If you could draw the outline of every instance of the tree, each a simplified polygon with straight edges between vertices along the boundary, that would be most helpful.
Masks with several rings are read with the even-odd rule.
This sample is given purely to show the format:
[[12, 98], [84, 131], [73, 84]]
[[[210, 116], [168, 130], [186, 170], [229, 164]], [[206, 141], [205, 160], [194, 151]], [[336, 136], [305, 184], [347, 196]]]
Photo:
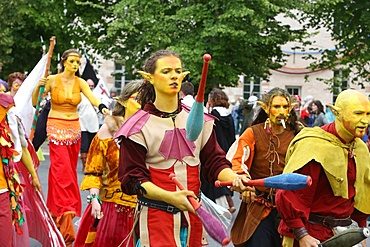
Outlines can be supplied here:
[[191, 71], [189, 78], [195, 85], [199, 82], [202, 65], [202, 56], [206, 53], [211, 54], [213, 58], [210, 63], [208, 79], [208, 87], [221, 85], [230, 86], [237, 84], [238, 75], [243, 73], [251, 76], [267, 78], [270, 68], [280, 67], [279, 62], [283, 61], [283, 55], [280, 46], [299, 37], [303, 34], [303, 30], [291, 30], [289, 26], [282, 24], [274, 18], [279, 14], [290, 15], [290, 10], [296, 7], [300, 1], [283, 0], [265, 1], [235, 0], [231, 1], [215, 0], [128, 0], [124, 1], [80, 1], [75, 3], [81, 6], [89, 6], [97, 10], [99, 19], [94, 20], [93, 16], [81, 15], [82, 26], [87, 29], [78, 31], [87, 33], [84, 37], [94, 35], [96, 39], [85, 39], [85, 46], [93, 47], [106, 58], [112, 58], [125, 64], [127, 73], [140, 69], [144, 59], [157, 49], [171, 49], [181, 54], [187, 70]]
[[40, 59], [42, 55], [42, 45], [40, 37], [43, 37], [47, 49], [49, 44], [49, 40], [52, 36], [56, 36], [57, 44], [54, 51], [51, 71], [55, 74], [57, 65], [56, 58], [58, 53], [62, 53], [65, 49], [73, 48], [75, 44], [79, 44], [82, 38], [76, 35], [71, 31], [74, 27], [73, 23], [77, 18], [77, 13], [69, 10], [77, 9], [74, 1], [70, 0], [59, 1], [41, 0], [0, 0], [0, 26], [1, 30], [0, 35], [0, 62], [2, 69], [0, 67], [0, 77], [6, 79], [9, 74], [16, 71], [25, 72], [30, 72]]
[[[312, 28], [316, 30], [323, 28], [327, 30], [331, 35], [332, 39], [337, 42], [336, 46], [332, 49], [328, 49], [324, 50], [320, 59], [314, 61], [311, 65], [311, 69], [324, 68], [328, 68], [332, 70], [340, 69], [342, 72], [330, 80], [325, 81], [330, 87], [335, 88], [340, 86], [341, 81], [353, 78], [350, 83], [358, 84], [364, 86], [365, 83], [370, 81], [370, 69], [369, 65], [370, 57], [369, 49], [370, 41], [370, 11], [370, 1], [354, 0], [349, 1], [343, 0], [333, 0], [329, 1], [323, 0], [319, 0], [312, 4], [307, 4], [302, 10], [301, 21], [305, 24], [304, 28]], [[312, 56], [307, 56], [308, 59], [312, 59]]]

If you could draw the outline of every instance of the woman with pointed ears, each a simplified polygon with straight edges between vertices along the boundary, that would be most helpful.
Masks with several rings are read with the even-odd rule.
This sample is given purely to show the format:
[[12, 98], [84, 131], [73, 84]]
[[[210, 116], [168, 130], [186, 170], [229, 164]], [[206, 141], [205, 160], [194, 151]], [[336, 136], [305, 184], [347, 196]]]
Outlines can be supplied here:
[[[145, 78], [145, 82], [139, 91], [138, 100], [143, 108], [126, 121], [115, 136], [121, 140], [120, 153], [119, 179], [125, 193], [138, 195], [139, 213], [139, 241], [136, 246], [161, 247], [165, 246], [178, 247], [185, 246], [198, 247], [205, 243], [206, 239], [202, 239], [203, 226], [190, 203], [188, 197], [197, 198], [200, 192], [200, 165], [203, 167], [203, 175], [209, 183], [214, 183], [218, 179], [222, 181], [234, 181], [233, 189], [240, 191], [247, 189], [240, 180], [248, 181], [247, 177], [236, 175], [230, 168], [230, 162], [225, 158], [225, 154], [218, 144], [213, 129], [213, 117], [206, 116], [203, 129], [198, 138], [193, 142], [186, 139], [186, 122], [189, 112], [185, 110], [179, 101], [178, 95], [183, 79], [190, 72], [184, 72], [182, 62], [178, 54], [168, 50], [159, 50], [151, 55], [145, 62], [144, 71], [138, 72]], [[175, 174], [177, 178], [184, 186], [186, 190], [178, 190], [173, 182], [168, 178], [171, 173]]]

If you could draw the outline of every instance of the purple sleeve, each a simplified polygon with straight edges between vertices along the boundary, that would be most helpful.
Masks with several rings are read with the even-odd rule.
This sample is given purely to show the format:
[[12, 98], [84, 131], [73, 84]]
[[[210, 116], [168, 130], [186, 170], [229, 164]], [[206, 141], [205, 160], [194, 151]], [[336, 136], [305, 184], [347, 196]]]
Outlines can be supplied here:
[[121, 187], [124, 193], [131, 195], [140, 194], [139, 188], [141, 188], [140, 184], [144, 182], [150, 181], [150, 173], [146, 166], [145, 160], [147, 151], [142, 145], [138, 144], [127, 138], [121, 137], [119, 161], [118, 178], [121, 183]]
[[200, 153], [200, 158], [202, 169], [202, 174], [205, 179], [208, 183], [213, 184], [218, 178], [219, 173], [226, 168], [231, 168], [231, 163], [226, 159], [226, 155], [219, 145], [217, 141], [215, 131], [213, 130], [211, 135], [207, 142], [203, 148]]

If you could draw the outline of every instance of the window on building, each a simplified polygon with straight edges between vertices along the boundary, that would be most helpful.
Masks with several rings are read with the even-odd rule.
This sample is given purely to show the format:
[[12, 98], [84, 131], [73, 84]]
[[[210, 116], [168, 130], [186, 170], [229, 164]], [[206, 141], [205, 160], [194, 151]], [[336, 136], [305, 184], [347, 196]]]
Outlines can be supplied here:
[[113, 74], [114, 78], [114, 87], [117, 88], [117, 95], [120, 95], [122, 89], [125, 85], [125, 68], [121, 63], [117, 62], [115, 62], [115, 69]]
[[255, 77], [248, 78], [244, 76], [243, 93], [243, 95], [244, 99], [248, 99], [249, 97], [253, 95], [258, 97], [259, 98], [260, 98], [261, 84], [261, 78], [253, 78]]
[[335, 102], [337, 97], [339, 93], [348, 88], [348, 78], [344, 77], [341, 70], [335, 70], [334, 72], [334, 76], [333, 93], [333, 102]]
[[302, 96], [301, 95], [301, 87], [297, 86], [286, 86], [286, 90], [291, 96], [296, 95]]

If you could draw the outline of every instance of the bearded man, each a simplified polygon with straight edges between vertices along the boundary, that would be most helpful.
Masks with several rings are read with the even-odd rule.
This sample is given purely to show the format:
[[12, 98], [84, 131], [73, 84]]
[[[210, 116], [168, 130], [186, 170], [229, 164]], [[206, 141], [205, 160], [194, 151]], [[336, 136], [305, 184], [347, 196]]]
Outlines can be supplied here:
[[[299, 131], [301, 127], [298, 122], [291, 96], [286, 90], [279, 88], [274, 88], [262, 96], [262, 101], [256, 102], [262, 107], [251, 127], [247, 128], [235, 144], [229, 149], [228, 156], [231, 160], [232, 164], [232, 169], [238, 174], [243, 174], [248, 177], [254, 179], [259, 179], [281, 174], [285, 165], [285, 155], [290, 142]], [[244, 192], [242, 198], [240, 208], [231, 232], [231, 239], [234, 245], [238, 247], [281, 247], [281, 239], [276, 226], [276, 221], [279, 217], [276, 209], [275, 200], [275, 189], [263, 187], [256, 187], [254, 192]]]
[[370, 103], [366, 96], [356, 90], [348, 89], [339, 94], [334, 106], [328, 104], [335, 116], [335, 121], [322, 127], [304, 128], [292, 141], [287, 152], [284, 173], [294, 172], [311, 176], [313, 181], [310, 187], [294, 191], [286, 191], [278, 190], [276, 197], [277, 208], [281, 216], [282, 220], [279, 226], [279, 233], [284, 236], [283, 246], [317, 246], [321, 242], [330, 238], [338, 227], [349, 227], [357, 224], [361, 227], [365, 227], [367, 218], [370, 213], [370, 167], [369, 152], [365, 144], [361, 139], [364, 135], [370, 121]]

